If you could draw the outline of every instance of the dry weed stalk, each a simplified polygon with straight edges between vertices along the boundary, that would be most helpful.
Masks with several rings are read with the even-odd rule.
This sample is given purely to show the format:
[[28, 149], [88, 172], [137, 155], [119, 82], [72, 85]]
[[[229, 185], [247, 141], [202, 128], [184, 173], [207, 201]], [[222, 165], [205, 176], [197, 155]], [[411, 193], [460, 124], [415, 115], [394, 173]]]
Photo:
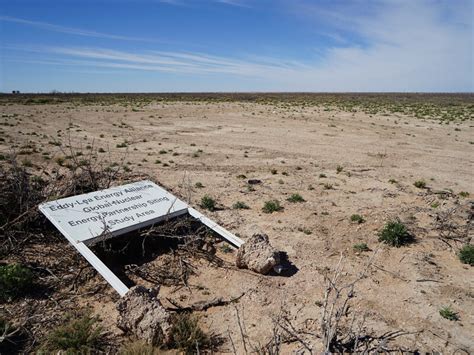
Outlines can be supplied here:
[[374, 336], [366, 333], [365, 326], [366, 314], [361, 315], [354, 312], [350, 315], [350, 303], [354, 296], [354, 291], [357, 283], [366, 277], [372, 266], [374, 266], [374, 260], [379, 248], [379, 246], [368, 260], [364, 268], [357, 278], [351, 282], [345, 284], [340, 282], [344, 271], [343, 257], [342, 254], [332, 276], [325, 275], [326, 289], [322, 309], [321, 324], [324, 352], [325, 354], [350, 352], [351, 353], [367, 354], [375, 352], [401, 352], [410, 350], [399, 348], [389, 348], [388, 343], [397, 338], [404, 335], [421, 333], [418, 331], [411, 332], [399, 330], [386, 332], [379, 336]]
[[473, 230], [474, 215], [470, 210], [467, 214], [467, 218], [462, 218], [462, 208], [467, 206], [458, 206], [441, 212], [436, 215], [435, 228], [439, 234], [439, 239], [447, 245], [451, 250], [456, 250], [455, 246], [459, 244], [464, 245], [470, 243], [474, 237]]
[[[365, 278], [373, 262], [377, 252], [377, 249], [371, 256], [363, 270], [355, 280], [347, 284], [341, 284], [340, 279], [343, 274], [344, 266], [342, 253], [332, 277], [325, 275], [325, 279], [326, 287], [322, 309], [321, 324], [321, 328], [323, 339], [323, 343], [325, 354], [334, 351], [344, 343], [350, 341], [355, 335], [353, 328], [355, 321], [355, 313], [353, 316], [347, 333], [345, 335], [341, 330], [341, 321], [348, 316], [349, 308], [349, 303], [354, 295], [354, 288], [359, 281]], [[358, 327], [358, 334], [362, 327], [363, 321]], [[358, 337], [356, 334], [354, 347], [356, 347]]]

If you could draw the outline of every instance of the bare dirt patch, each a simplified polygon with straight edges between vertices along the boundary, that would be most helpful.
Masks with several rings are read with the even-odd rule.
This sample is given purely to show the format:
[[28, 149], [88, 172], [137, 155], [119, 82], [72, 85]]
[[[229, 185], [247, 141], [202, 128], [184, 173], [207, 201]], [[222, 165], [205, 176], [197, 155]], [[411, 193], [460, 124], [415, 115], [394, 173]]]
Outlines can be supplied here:
[[[73, 160], [79, 161], [88, 157], [110, 166], [123, 165], [132, 180], [147, 175], [197, 208], [205, 194], [217, 202], [216, 211], [204, 211], [213, 219], [246, 240], [257, 230], [264, 231], [275, 248], [285, 252], [294, 269], [291, 273], [261, 275], [234, 267], [236, 251], [220, 242], [200, 247], [223, 261], [219, 264], [198, 255], [191, 259], [185, 285], [182, 266], [173, 271], [180, 259], [173, 251], [159, 252], [144, 262], [131, 261], [123, 267], [123, 273], [135, 284], [150, 286], [158, 280], [162, 285], [160, 293], [165, 308], [185, 308], [219, 299], [227, 302], [201, 310], [194, 310], [202, 327], [211, 334], [222, 338], [216, 351], [241, 353], [268, 345], [272, 346], [276, 327], [281, 335], [279, 349], [282, 354], [309, 347], [316, 353], [323, 351], [321, 321], [328, 275], [332, 275], [342, 253], [344, 267], [339, 280], [349, 283], [358, 278], [375, 251], [375, 256], [365, 277], [358, 282], [351, 297], [350, 314], [366, 320], [360, 333], [376, 336], [399, 330], [408, 333], [389, 341], [388, 348], [433, 352], [474, 351], [474, 279], [472, 266], [461, 263], [457, 256], [460, 247], [472, 239], [474, 148], [473, 120], [469, 119], [449, 121], [416, 118], [410, 113], [358, 110], [356, 104], [347, 107], [322, 101], [317, 103], [243, 100], [224, 102], [206, 98], [198, 100], [124, 99], [118, 96], [112, 101], [95, 98], [90, 100], [62, 99], [58, 102], [6, 102], [1, 106], [0, 153], [3, 157], [15, 152], [19, 161], [30, 173], [53, 178], [55, 171], [66, 171]], [[43, 236], [22, 244], [20, 248], [2, 256], [2, 264], [17, 262], [30, 267], [38, 277], [38, 292], [1, 305], [5, 318], [38, 334], [35, 340], [39, 343], [48, 329], [61, 323], [60, 314], [84, 307], [101, 318], [109, 340], [104, 349], [115, 351], [129, 339], [117, 328], [116, 293], [67, 244], [52, 228], [45, 227]], [[379, 243], [379, 232], [386, 222], [399, 218], [414, 237], [414, 242], [398, 248]], [[444, 319], [438, 311], [448, 305], [457, 313], [459, 321]], [[262, 210], [266, 201], [277, 200], [283, 208], [270, 214]], [[462, 99], [463, 115], [472, 115], [473, 97], [469, 95]], [[174, 276], [167, 279], [161, 273], [168, 265]], [[295, 335], [283, 330], [285, 324], [293, 326]], [[364, 218], [360, 223], [350, 219], [355, 213]], [[236, 208], [236, 202], [243, 203], [250, 208]], [[248, 184], [249, 179], [261, 180], [259, 184]], [[289, 198], [298, 193], [304, 201]], [[39, 344], [30, 344], [22, 348], [30, 350]], [[364, 243], [368, 248], [354, 248]]]

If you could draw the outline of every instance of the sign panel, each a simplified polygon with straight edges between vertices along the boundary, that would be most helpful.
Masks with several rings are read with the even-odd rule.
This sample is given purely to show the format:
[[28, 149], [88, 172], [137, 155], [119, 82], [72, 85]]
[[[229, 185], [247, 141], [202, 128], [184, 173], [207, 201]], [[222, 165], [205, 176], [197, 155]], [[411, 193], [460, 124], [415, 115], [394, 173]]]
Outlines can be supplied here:
[[242, 245], [243, 241], [168, 192], [151, 181], [141, 181], [125, 185], [44, 203], [39, 206], [40, 210], [70, 242], [109, 283], [122, 297], [128, 291], [128, 287], [89, 249], [88, 245], [108, 237], [114, 236], [154, 224], [163, 220], [184, 214], [188, 214], [213, 230], [237, 248]]
[[188, 205], [151, 181], [141, 181], [129, 184], [98, 191], [66, 198], [44, 203], [39, 206], [40, 211], [66, 236], [72, 244], [82, 242], [88, 244], [92, 243], [102, 236], [111, 235], [118, 235], [147, 226], [165, 219], [187, 213]]

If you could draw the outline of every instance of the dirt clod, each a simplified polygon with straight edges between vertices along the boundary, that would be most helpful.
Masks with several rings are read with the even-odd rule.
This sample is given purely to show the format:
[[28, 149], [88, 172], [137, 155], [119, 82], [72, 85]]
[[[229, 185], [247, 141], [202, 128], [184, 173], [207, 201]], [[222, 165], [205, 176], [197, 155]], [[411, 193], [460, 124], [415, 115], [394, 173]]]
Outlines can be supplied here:
[[267, 274], [274, 266], [278, 265], [280, 261], [279, 252], [269, 243], [268, 236], [262, 233], [255, 234], [240, 247], [236, 259], [236, 265], [240, 268], [247, 268], [255, 272], [262, 274]]
[[119, 315], [117, 324], [125, 333], [132, 334], [140, 340], [152, 345], [156, 345], [167, 344], [170, 340], [170, 332], [171, 328], [170, 319], [170, 314], [166, 311], [157, 297], [159, 289], [148, 289], [142, 286], [134, 286], [117, 304], [117, 308]]

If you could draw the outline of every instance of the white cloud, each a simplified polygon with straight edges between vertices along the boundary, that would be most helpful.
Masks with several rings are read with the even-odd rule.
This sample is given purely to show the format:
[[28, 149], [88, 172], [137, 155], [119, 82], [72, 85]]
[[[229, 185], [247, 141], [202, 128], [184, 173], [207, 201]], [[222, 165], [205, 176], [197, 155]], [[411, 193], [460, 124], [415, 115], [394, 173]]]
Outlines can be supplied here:
[[[342, 33], [363, 41], [363, 46], [352, 45], [344, 47], [333, 47], [326, 50], [323, 62], [296, 80], [290, 80], [286, 83], [293, 88], [300, 87], [317, 90], [370, 91], [474, 91], [472, 18], [465, 15], [469, 10], [469, 3], [463, 2], [467, 6], [451, 7], [448, 15], [446, 6], [442, 3], [433, 1], [399, 1], [386, 0], [377, 2], [377, 6], [370, 9], [354, 7], [354, 3], [348, 8], [344, 6], [332, 11], [304, 3], [299, 5], [308, 21], [328, 21], [338, 35]], [[361, 6], [361, 2], [356, 0], [355, 4]]]

